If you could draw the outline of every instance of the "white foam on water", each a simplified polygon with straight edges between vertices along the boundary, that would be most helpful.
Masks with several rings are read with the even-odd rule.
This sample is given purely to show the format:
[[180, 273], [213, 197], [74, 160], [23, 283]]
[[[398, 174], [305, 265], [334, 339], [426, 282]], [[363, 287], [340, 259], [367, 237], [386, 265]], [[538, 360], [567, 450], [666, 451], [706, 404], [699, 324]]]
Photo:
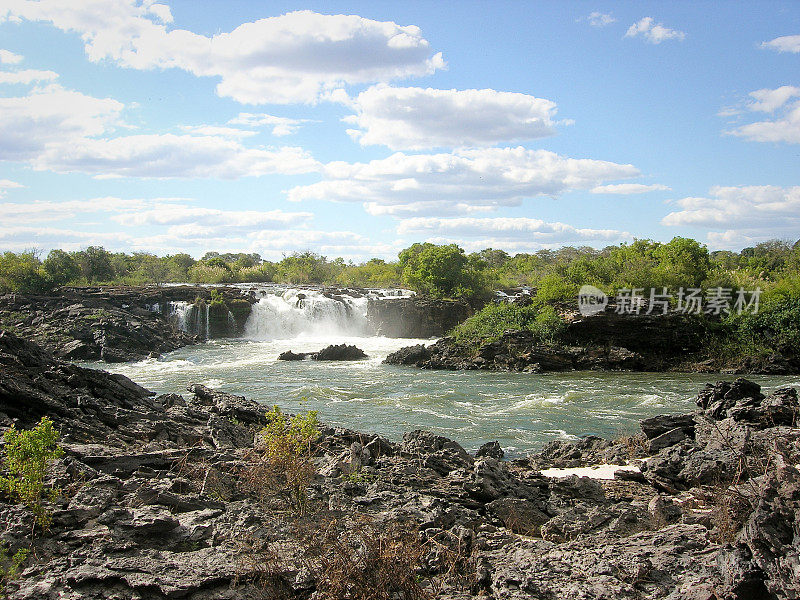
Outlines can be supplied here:
[[246, 323], [244, 333], [246, 338], [257, 340], [292, 339], [304, 334], [311, 334], [315, 336], [347, 335], [352, 336], [368, 336], [373, 332], [366, 317], [368, 298], [329, 294], [325, 292], [311, 290], [289, 289], [279, 293], [266, 293], [253, 307]]
[[554, 468], [542, 470], [541, 474], [546, 477], [557, 478], [569, 477], [573, 475], [580, 477], [589, 477], [593, 479], [603, 479], [607, 480], [614, 479], [615, 473], [620, 471], [635, 472], [640, 472], [639, 466], [629, 465], [624, 466], [604, 464], [588, 467], [566, 468]]

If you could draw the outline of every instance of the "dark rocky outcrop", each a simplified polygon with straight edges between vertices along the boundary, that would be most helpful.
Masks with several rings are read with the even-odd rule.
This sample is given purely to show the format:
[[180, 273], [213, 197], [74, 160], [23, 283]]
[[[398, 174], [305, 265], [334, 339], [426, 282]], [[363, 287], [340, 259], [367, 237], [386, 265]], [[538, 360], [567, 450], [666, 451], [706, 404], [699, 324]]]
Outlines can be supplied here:
[[[701, 394], [701, 411], [687, 418], [672, 416], [644, 425], [651, 441], [677, 429], [684, 437], [650, 455], [644, 435], [615, 443], [591, 436], [573, 443], [555, 442], [533, 457], [504, 462], [498, 443], [488, 443], [473, 457], [456, 442], [426, 431], [412, 431], [397, 444], [376, 435], [322, 425], [311, 449], [314, 471], [306, 486], [302, 513], [293, 512], [276, 479], [259, 488], [258, 430], [268, 422], [262, 404], [194, 383], [186, 395], [154, 395], [126, 378], [61, 362], [39, 347], [8, 332], [0, 333], [0, 426], [32, 427], [45, 414], [55, 421], [66, 454], [51, 466], [47, 483], [61, 488], [56, 500], [45, 505], [53, 513], [50, 530], [31, 533], [31, 510], [0, 496], [0, 511], [4, 524], [0, 539], [12, 553], [27, 546], [33, 550], [18, 577], [4, 583], [10, 600], [103, 599], [227, 599], [351, 597], [360, 586], [392, 596], [387, 582], [409, 573], [402, 581], [420, 598], [591, 598], [739, 600], [798, 597], [798, 515], [800, 511], [800, 431], [735, 409], [745, 398], [752, 410], [797, 406], [796, 395], [784, 389], [763, 398], [756, 386], [743, 381], [713, 386]], [[547, 478], [540, 473], [544, 467], [627, 460], [638, 455], [644, 460], [641, 479]], [[719, 401], [734, 402], [719, 419], [705, 413]], [[374, 572], [386, 577], [376, 582], [365, 577]]]
[[369, 357], [360, 349], [353, 345], [347, 345], [343, 343], [338, 345], [330, 345], [323, 349], [317, 352], [304, 352], [296, 353], [291, 350], [285, 351], [278, 356], [278, 360], [289, 361], [298, 361], [308, 359], [320, 361], [340, 361], [363, 360]]
[[452, 300], [442, 300], [420, 297], [390, 298], [371, 299], [368, 304], [367, 318], [378, 335], [394, 338], [426, 338], [442, 336], [473, 313], [473, 309], [467, 302]]
[[311, 356], [313, 360], [324, 361], [332, 361], [361, 360], [369, 358], [362, 350], [353, 345], [347, 345], [343, 343], [338, 345], [330, 345]]
[[[62, 288], [56, 295], [46, 296], [10, 294], [0, 297], [0, 326], [39, 344], [59, 357], [70, 360], [103, 360], [107, 362], [124, 362], [157, 356], [200, 341], [205, 337], [219, 337], [241, 333], [254, 298], [242, 295], [238, 289], [219, 287], [218, 292], [225, 302], [212, 302], [209, 288], [189, 286], [164, 287]], [[180, 330], [169, 318], [169, 302], [197, 302], [202, 307], [204, 332], [200, 337]]]
[[426, 369], [470, 370], [477, 369], [534, 372], [581, 370], [646, 370], [647, 362], [642, 355], [620, 347], [608, 346], [567, 346], [552, 344], [543, 345], [537, 342], [532, 332], [526, 331], [509, 330], [504, 333], [500, 340], [486, 343], [476, 351], [470, 347], [460, 346], [452, 337], [445, 337], [426, 347], [415, 346], [404, 348], [389, 355], [385, 362], [389, 364], [412, 365]]
[[708, 322], [695, 315], [673, 314], [660, 315], [634, 314], [620, 314], [610, 311], [584, 318], [570, 307], [559, 304], [557, 308], [565, 322], [564, 330], [551, 342], [544, 343], [530, 330], [507, 330], [496, 340], [460, 343], [453, 337], [445, 337], [426, 347], [414, 346], [401, 349], [387, 357], [387, 364], [410, 365], [428, 369], [522, 371], [532, 373], [577, 370], [601, 370], [713, 372], [782, 374], [800, 373], [800, 362], [777, 354], [741, 359], [707, 359], [702, 343], [708, 334]]

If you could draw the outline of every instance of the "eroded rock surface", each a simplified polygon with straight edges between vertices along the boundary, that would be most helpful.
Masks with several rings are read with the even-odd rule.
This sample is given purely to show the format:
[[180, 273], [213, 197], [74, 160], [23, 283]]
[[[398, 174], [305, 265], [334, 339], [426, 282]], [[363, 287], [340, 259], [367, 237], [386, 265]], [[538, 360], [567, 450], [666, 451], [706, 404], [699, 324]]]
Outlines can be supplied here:
[[[311, 449], [313, 472], [298, 497], [278, 480], [263, 479], [258, 444], [266, 419], [263, 404], [194, 383], [185, 395], [154, 395], [125, 378], [62, 363], [34, 345], [4, 331], [0, 337], [0, 424], [29, 428], [48, 415], [60, 430], [65, 456], [53, 464], [47, 482], [62, 489], [51, 509], [52, 528], [31, 535], [31, 512], [25, 507], [0, 498], [4, 529], [0, 537], [11, 551], [31, 545], [34, 551], [19, 578], [7, 583], [6, 592], [13, 600], [100, 599], [225, 599], [350, 597], [358, 586], [388, 585], [405, 574], [406, 590], [390, 588], [402, 598], [646, 598], [739, 600], [797, 597], [800, 430], [766, 418], [798, 408], [796, 396], [784, 389], [764, 397], [750, 384], [719, 385], [701, 394], [705, 412], [732, 403], [718, 419], [703, 412], [648, 421], [641, 436], [614, 443], [591, 437], [575, 443], [552, 443], [536, 456], [504, 462], [500, 445], [489, 443], [474, 457], [456, 442], [425, 431], [412, 431], [397, 444], [379, 436], [322, 425]], [[542, 477], [541, 468], [627, 461], [638, 456], [644, 462], [639, 480]], [[677, 429], [683, 437], [651, 454], [649, 442]]]

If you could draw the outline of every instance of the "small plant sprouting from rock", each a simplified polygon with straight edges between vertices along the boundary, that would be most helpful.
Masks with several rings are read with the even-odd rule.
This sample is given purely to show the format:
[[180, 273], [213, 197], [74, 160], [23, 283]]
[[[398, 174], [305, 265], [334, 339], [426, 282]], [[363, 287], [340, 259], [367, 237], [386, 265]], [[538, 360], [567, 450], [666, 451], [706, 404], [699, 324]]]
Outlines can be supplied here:
[[45, 529], [51, 524], [51, 513], [43, 506], [43, 501], [54, 501], [60, 491], [45, 486], [44, 480], [50, 461], [60, 458], [64, 453], [57, 443], [59, 435], [52, 422], [48, 417], [43, 417], [37, 426], [29, 430], [18, 430], [13, 425], [3, 435], [5, 456], [4, 461], [8, 474], [0, 477], [0, 489], [15, 501], [27, 505], [35, 515], [35, 523]]
[[263, 501], [278, 494], [285, 495], [292, 509], [299, 514], [305, 513], [308, 504], [307, 489], [315, 473], [312, 457], [313, 443], [319, 436], [319, 423], [316, 410], [288, 417], [282, 413], [279, 407], [275, 406], [266, 414], [267, 424], [257, 435], [255, 444], [256, 458], [253, 465], [243, 475], [245, 488], [254, 493]]
[[22, 567], [28, 556], [29, 552], [27, 549], [20, 549], [12, 555], [9, 554], [9, 550], [4, 542], [0, 542], [0, 598], [6, 598], [6, 586], [8, 582], [17, 579]]

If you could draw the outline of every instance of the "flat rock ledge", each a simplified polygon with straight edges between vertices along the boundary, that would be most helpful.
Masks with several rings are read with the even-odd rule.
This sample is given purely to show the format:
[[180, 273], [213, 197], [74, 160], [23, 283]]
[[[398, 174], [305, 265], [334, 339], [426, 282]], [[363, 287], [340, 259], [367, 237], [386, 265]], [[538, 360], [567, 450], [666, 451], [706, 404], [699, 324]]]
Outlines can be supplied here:
[[[155, 395], [124, 377], [60, 362], [40, 348], [8, 332], [0, 332], [0, 425], [30, 428], [46, 415], [58, 426], [65, 455], [52, 465], [47, 483], [61, 489], [55, 501], [46, 505], [54, 520], [49, 530], [31, 532], [31, 510], [0, 497], [0, 512], [5, 525], [0, 537], [9, 551], [33, 550], [18, 577], [6, 582], [4, 591], [12, 600], [343, 598], [650, 599], [707, 600], [795, 598], [799, 596], [800, 430], [796, 428], [797, 392], [787, 388], [764, 396], [757, 385], [742, 379], [703, 388], [696, 413], [649, 418], [638, 435], [613, 442], [590, 436], [574, 443], [553, 442], [534, 456], [506, 461], [498, 444], [490, 441], [472, 455], [456, 442], [426, 431], [410, 431], [397, 443], [376, 435], [323, 425], [311, 448], [313, 469], [295, 502], [279, 480], [264, 479], [257, 444], [266, 419], [263, 404], [193, 383], [184, 394]], [[639, 460], [640, 472], [621, 472], [612, 480], [543, 477], [542, 469], [625, 463]]]

